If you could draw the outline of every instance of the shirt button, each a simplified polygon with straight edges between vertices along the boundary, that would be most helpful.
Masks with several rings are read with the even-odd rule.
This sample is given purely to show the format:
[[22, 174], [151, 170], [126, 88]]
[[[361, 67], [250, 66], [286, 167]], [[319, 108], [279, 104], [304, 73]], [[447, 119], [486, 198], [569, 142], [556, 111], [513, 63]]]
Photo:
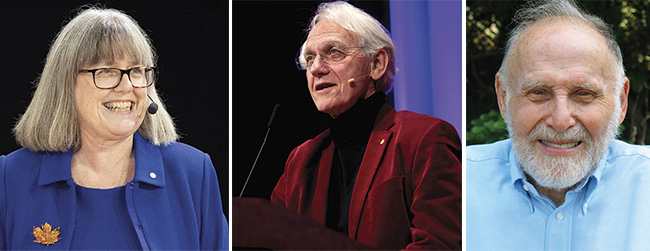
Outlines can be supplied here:
[[559, 221], [563, 219], [563, 216], [561, 212], [558, 212], [556, 216], [557, 220]]
[[151, 178], [154, 179], [158, 176], [153, 172], [151, 172], [150, 175]]
[[525, 191], [529, 191], [529, 189], [527, 185], [525, 184], [524, 183], [523, 188]]

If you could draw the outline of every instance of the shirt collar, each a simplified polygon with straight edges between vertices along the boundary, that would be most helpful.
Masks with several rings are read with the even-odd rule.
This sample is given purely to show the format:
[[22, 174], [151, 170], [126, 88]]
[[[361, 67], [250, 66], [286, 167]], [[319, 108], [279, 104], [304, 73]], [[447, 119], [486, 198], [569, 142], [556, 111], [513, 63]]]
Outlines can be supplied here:
[[579, 186], [575, 189], [582, 189], [587, 186], [586, 190], [586, 194], [584, 202], [582, 209], [583, 215], [587, 212], [588, 208], [596, 190], [596, 189], [602, 178], [602, 174], [607, 164], [607, 160], [610, 156], [612, 144], [610, 144], [605, 154], [598, 163], [597, 167], [589, 177]]
[[[134, 133], [133, 142], [135, 150], [135, 155], [136, 167], [133, 182], [140, 182], [149, 184], [154, 186], [165, 187], [165, 177], [164, 168], [162, 160], [162, 155], [159, 148], [146, 139], [138, 132]], [[60, 152], [44, 152], [42, 156], [40, 172], [38, 181], [38, 185], [42, 186], [62, 181], [73, 183], [70, 165], [71, 167], [72, 148], [66, 151]]]
[[511, 177], [512, 179], [512, 183], [516, 185], [520, 180], [525, 182], [525, 176], [515, 155], [514, 149], [511, 143], [510, 147], [511, 147], [509, 156], [510, 170]]
[[517, 160], [511, 143], [510, 145], [511, 149], [510, 150], [509, 159], [511, 179], [512, 184], [515, 190], [520, 193], [527, 202], [531, 213], [534, 213], [535, 210], [531, 196], [527, 193], [536, 193], [536, 191], [531, 184], [526, 181], [525, 176]]

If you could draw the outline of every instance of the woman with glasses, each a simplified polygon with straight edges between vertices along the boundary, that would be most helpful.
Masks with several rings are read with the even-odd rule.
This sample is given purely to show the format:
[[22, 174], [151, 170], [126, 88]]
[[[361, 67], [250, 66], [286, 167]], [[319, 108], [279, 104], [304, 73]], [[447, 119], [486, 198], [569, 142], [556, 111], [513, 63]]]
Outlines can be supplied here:
[[178, 137], [173, 121], [160, 100], [155, 88], [156, 70], [156, 56], [147, 35], [132, 18], [116, 10], [91, 8], [82, 11], [63, 28], [52, 45], [30, 104], [14, 128], [16, 140], [23, 148], [0, 158], [0, 249], [112, 249], [132, 250], [137, 249], [228, 249], [228, 229], [222, 208], [216, 172], [208, 155], [192, 147], [175, 141]]

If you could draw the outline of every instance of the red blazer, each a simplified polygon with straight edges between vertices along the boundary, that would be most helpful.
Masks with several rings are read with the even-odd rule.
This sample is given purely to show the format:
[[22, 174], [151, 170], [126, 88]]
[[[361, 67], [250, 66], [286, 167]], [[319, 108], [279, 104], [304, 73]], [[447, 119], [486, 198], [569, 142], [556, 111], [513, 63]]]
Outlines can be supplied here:
[[[384, 105], [378, 113], [355, 183], [349, 211], [349, 237], [374, 248], [387, 249], [460, 249], [461, 235], [461, 185], [460, 140], [454, 128], [445, 121], [432, 117], [405, 111], [397, 112], [388, 105]], [[313, 139], [307, 141], [293, 150], [287, 160], [284, 173], [278, 182], [271, 196], [271, 200], [325, 225], [328, 189], [334, 150], [334, 145], [327, 130]]]

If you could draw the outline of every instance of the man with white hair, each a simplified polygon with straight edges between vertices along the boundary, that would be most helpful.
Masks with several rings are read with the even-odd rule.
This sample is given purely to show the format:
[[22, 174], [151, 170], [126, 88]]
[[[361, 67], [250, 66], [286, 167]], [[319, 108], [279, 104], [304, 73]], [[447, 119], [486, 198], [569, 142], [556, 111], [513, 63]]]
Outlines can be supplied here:
[[278, 182], [271, 196], [272, 201], [297, 212], [368, 246], [381, 249], [460, 249], [461, 231], [461, 185], [460, 142], [454, 127], [437, 118], [405, 111], [397, 112], [384, 102], [385, 92], [390, 91], [395, 70], [394, 46], [385, 28], [375, 19], [361, 10], [345, 2], [322, 3], [312, 20], [307, 38], [296, 59], [299, 69], [305, 70], [309, 91], [319, 111], [329, 114], [333, 118], [329, 129], [294, 149], [287, 160], [284, 173]]
[[612, 29], [599, 18], [585, 13], [571, 0], [549, 0], [535, 3], [517, 12], [515, 19], [517, 25], [510, 35], [501, 67], [494, 80], [500, 111], [507, 124], [510, 138], [492, 144], [467, 147], [467, 248], [482, 250], [567, 250], [571, 249], [600, 250], [624, 250], [647, 249], [650, 245], [650, 217], [646, 217], [650, 211], [650, 197], [645, 195], [650, 189], [650, 149], [628, 144], [616, 139], [618, 128], [625, 118], [630, 82], [625, 76], [620, 48], [614, 39]]

